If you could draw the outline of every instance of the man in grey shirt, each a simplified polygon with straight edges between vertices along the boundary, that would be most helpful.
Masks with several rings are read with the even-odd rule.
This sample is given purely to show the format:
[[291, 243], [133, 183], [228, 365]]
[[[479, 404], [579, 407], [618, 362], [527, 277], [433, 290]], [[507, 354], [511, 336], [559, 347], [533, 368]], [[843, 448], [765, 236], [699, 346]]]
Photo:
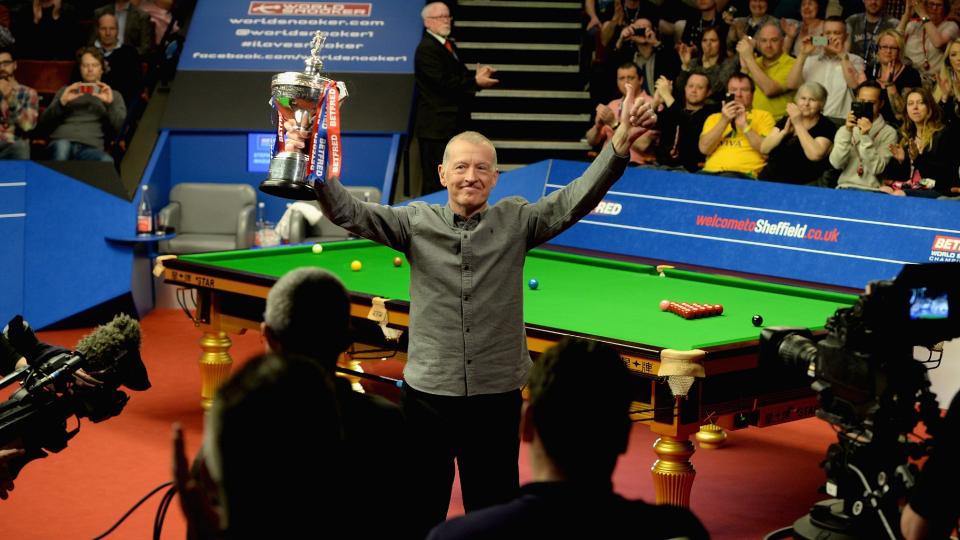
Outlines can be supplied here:
[[512, 499], [520, 486], [518, 474], [520, 392], [531, 364], [526, 344], [522, 298], [522, 271], [527, 251], [556, 236], [593, 210], [627, 166], [630, 144], [656, 122], [655, 114], [629, 88], [621, 113], [612, 140], [580, 178], [534, 203], [512, 196], [490, 206], [487, 199], [498, 178], [496, 152], [490, 140], [476, 132], [461, 133], [448, 142], [438, 174], [449, 195], [447, 205], [414, 202], [401, 208], [362, 202], [351, 196], [335, 178], [316, 185], [318, 199], [327, 217], [341, 227], [405, 253], [411, 269], [409, 346], [401, 402], [407, 423], [409, 452], [405, 457], [409, 500], [416, 501], [410, 519], [423, 534], [446, 517], [457, 458], [464, 505], [467, 512]]

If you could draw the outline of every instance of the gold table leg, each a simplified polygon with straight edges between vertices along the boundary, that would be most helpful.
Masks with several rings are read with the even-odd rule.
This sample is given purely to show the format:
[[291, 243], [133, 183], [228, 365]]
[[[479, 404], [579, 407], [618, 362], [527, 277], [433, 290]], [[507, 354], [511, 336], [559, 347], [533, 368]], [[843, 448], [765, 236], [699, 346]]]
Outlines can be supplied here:
[[685, 437], [681, 438], [663, 435], [654, 444], [654, 450], [658, 457], [651, 470], [655, 491], [656, 504], [669, 504], [682, 507], [689, 508], [691, 491], [696, 472], [689, 459], [694, 452], [693, 444]]
[[202, 351], [200, 359], [201, 385], [201, 405], [204, 410], [208, 410], [211, 406], [217, 389], [229, 376], [233, 361], [229, 353], [229, 349], [232, 343], [226, 332], [205, 332], [200, 341]]

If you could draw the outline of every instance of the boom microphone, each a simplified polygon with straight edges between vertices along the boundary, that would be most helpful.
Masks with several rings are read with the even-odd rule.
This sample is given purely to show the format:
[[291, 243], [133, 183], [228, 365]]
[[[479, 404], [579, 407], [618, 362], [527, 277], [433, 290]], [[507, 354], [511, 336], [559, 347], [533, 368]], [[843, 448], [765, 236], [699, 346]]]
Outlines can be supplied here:
[[111, 322], [100, 326], [80, 340], [76, 346], [76, 352], [86, 359], [84, 367], [85, 371], [109, 387], [124, 386], [132, 390], [141, 391], [149, 389], [151, 385], [139, 352], [141, 338], [139, 322], [125, 314], [119, 314]]

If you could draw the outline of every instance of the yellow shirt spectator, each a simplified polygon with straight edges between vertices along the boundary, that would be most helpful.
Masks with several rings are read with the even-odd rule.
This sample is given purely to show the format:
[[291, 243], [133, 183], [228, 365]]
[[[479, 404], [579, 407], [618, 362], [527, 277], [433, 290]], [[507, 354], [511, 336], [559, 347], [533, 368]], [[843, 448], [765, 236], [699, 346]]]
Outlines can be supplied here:
[[[721, 141], [714, 151], [708, 156], [703, 170], [710, 173], [729, 172], [743, 173], [755, 177], [766, 164], [766, 157], [752, 147], [747, 139], [745, 132], [739, 129], [735, 131], [732, 122], [723, 132]], [[749, 130], [753, 130], [763, 138], [773, 130], [775, 122], [771, 114], [763, 110], [754, 109], [746, 113], [747, 123]], [[722, 113], [714, 113], [708, 117], [704, 124], [701, 134], [707, 133], [720, 122]]]
[[[772, 98], [767, 97], [763, 92], [758, 89], [753, 94], [752, 109], [767, 111], [772, 115], [775, 122], [781, 119], [786, 113], [786, 105], [794, 101], [795, 91], [788, 91]], [[757, 57], [758, 64], [769, 77], [785, 88], [788, 75], [796, 59], [786, 54], [782, 54], [779, 58], [765, 67], [761, 57]]]

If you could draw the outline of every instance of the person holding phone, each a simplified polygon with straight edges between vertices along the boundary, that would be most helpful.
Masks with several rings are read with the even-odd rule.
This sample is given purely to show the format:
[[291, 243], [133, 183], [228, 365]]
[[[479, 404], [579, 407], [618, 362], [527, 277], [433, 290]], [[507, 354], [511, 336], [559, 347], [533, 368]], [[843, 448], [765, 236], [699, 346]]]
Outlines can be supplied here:
[[799, 55], [787, 78], [787, 87], [796, 90], [805, 82], [817, 82], [827, 90], [827, 101], [823, 108], [823, 114], [828, 117], [835, 118], [839, 124], [851, 109], [852, 99], [851, 91], [866, 79], [864, 62], [861, 57], [845, 52], [845, 45], [847, 41], [847, 26], [841, 17], [829, 17], [824, 24], [824, 37], [827, 41], [821, 54], [817, 54], [813, 36], [804, 38]]
[[51, 140], [48, 146], [49, 159], [57, 161], [74, 160], [85, 160], [113, 162], [113, 157], [105, 151], [105, 141], [112, 139], [122, 126], [126, 116], [126, 107], [121, 95], [100, 80], [104, 71], [105, 60], [101, 52], [93, 46], [80, 49], [77, 56], [82, 80], [60, 88], [54, 97], [51, 104], [40, 116], [37, 132]]
[[897, 140], [897, 132], [892, 126], [888, 125], [880, 112], [886, 97], [878, 81], [865, 81], [856, 89], [856, 111], [852, 107], [846, 118], [845, 124], [838, 129], [834, 137], [834, 143], [829, 158], [830, 164], [835, 168], [841, 170], [836, 186], [841, 189], [855, 189], [869, 191], [879, 191], [882, 184], [878, 176], [884, 171], [891, 157], [890, 148]]
[[706, 119], [699, 140], [699, 151], [707, 157], [702, 172], [724, 176], [753, 179], [766, 164], [766, 157], [761, 151], [761, 143], [774, 127], [774, 121], [772, 115], [766, 111], [752, 108], [754, 87], [753, 81], [744, 73], [734, 73], [729, 79], [727, 85], [727, 95], [723, 101], [721, 111], [713, 114]]

